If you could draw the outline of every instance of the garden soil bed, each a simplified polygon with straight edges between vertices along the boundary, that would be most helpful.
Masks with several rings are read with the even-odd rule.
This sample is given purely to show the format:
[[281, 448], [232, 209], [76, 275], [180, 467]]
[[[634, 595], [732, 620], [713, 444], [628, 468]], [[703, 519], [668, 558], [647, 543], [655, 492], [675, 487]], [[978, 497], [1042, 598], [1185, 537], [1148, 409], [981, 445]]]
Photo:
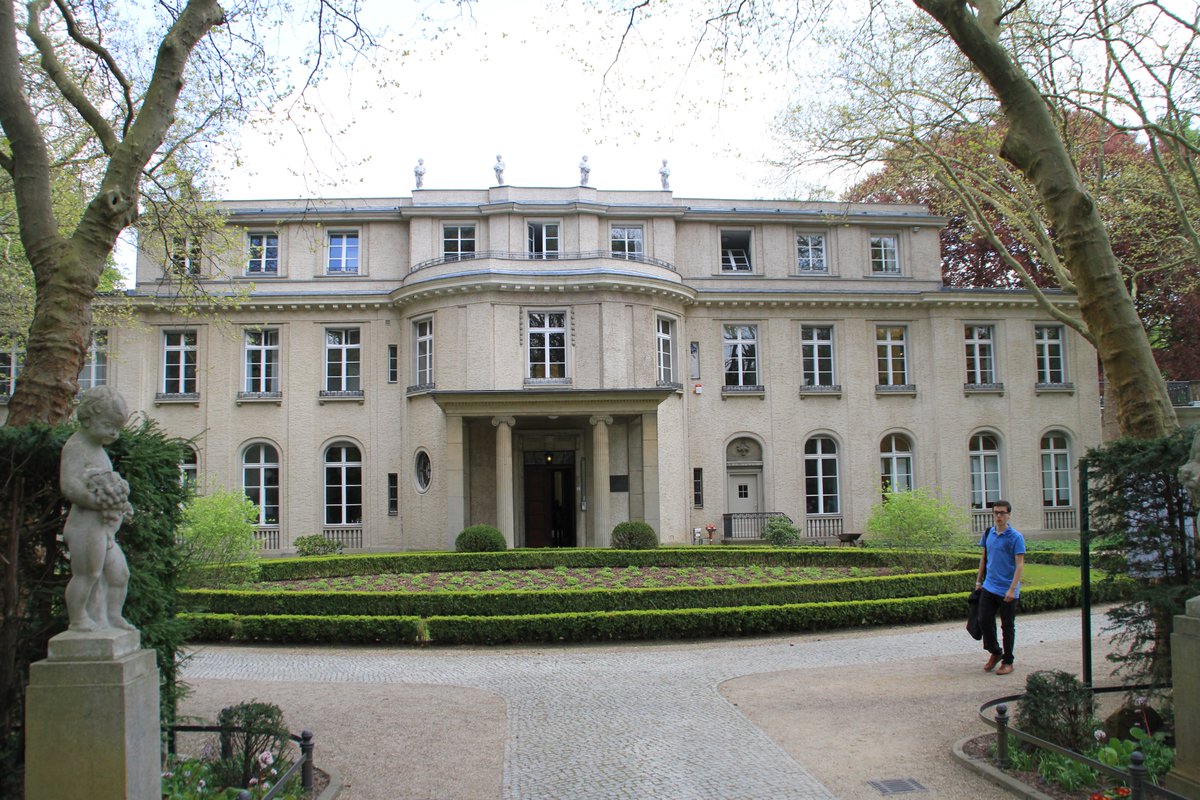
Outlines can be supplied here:
[[[1056, 800], [1088, 800], [1096, 793], [1103, 791], [1101, 787], [1096, 786], [1070, 792], [1057, 785], [1045, 780], [1034, 770], [1020, 771], [1006, 768], [1005, 774]], [[969, 740], [963, 744], [963, 752], [968, 756], [995, 766], [994, 757], [989, 752], [996, 739], [995, 734], [984, 734]]]

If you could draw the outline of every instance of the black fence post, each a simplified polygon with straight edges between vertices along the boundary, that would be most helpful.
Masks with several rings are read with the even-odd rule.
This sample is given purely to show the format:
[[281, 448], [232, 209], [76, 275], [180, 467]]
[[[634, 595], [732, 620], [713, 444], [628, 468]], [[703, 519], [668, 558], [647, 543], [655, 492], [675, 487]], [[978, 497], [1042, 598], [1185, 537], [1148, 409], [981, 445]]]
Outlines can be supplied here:
[[303, 759], [303, 763], [301, 771], [302, 779], [302, 788], [306, 791], [310, 791], [313, 787], [313, 752], [314, 748], [312, 731], [302, 730], [300, 747]]
[[232, 757], [232, 733], [230, 729], [226, 728], [222, 728], [219, 735], [221, 758], [227, 759]]
[[997, 722], [997, 758], [999, 767], [1005, 769], [1009, 767], [1008, 737], [1007, 731], [1008, 723], [1008, 714], [1007, 705], [1002, 704], [997, 707], [996, 724]]
[[1147, 769], [1144, 764], [1144, 756], [1139, 748], [1133, 752], [1130, 757], [1130, 764], [1129, 768], [1130, 778], [1131, 800], [1142, 800], [1144, 796], [1144, 787], [1147, 774]]

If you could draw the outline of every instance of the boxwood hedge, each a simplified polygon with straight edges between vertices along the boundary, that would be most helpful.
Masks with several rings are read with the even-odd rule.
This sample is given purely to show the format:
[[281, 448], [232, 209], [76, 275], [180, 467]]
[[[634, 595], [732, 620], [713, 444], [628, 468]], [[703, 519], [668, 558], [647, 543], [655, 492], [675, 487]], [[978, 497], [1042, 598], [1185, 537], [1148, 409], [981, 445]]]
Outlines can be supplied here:
[[[400, 644], [496, 644], [530, 642], [574, 642], [645, 639], [676, 639], [757, 635], [877, 625], [926, 622], [964, 618], [967, 592], [926, 596], [760, 606], [579, 612], [489, 616], [447, 615], [422, 618], [408, 616], [245, 615], [197, 613], [183, 615], [194, 625], [196, 640], [223, 641], [331, 642]], [[1022, 607], [1027, 612], [1078, 606], [1080, 587], [1068, 584], [1027, 589], [1022, 592]], [[1092, 590], [1096, 602], [1114, 599], [1117, 586], [1107, 583]]]

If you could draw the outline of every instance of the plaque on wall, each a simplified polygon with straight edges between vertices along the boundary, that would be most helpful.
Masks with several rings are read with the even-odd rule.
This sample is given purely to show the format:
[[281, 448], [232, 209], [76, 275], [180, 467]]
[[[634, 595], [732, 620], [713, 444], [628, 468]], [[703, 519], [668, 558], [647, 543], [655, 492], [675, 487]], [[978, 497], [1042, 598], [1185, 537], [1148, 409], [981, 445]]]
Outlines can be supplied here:
[[629, 475], [610, 475], [610, 492], [623, 492], [627, 493], [629, 490]]

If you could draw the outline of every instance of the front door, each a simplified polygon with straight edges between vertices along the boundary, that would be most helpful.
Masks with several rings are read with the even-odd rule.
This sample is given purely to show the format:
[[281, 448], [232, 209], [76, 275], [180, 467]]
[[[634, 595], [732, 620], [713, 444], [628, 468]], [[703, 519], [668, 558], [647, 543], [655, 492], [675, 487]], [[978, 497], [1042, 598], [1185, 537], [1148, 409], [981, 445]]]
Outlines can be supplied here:
[[755, 513], [760, 511], [759, 494], [759, 473], [729, 473], [728, 478], [728, 509], [730, 513]]
[[574, 465], [554, 465], [526, 464], [524, 474], [524, 491], [525, 547], [575, 547]]

